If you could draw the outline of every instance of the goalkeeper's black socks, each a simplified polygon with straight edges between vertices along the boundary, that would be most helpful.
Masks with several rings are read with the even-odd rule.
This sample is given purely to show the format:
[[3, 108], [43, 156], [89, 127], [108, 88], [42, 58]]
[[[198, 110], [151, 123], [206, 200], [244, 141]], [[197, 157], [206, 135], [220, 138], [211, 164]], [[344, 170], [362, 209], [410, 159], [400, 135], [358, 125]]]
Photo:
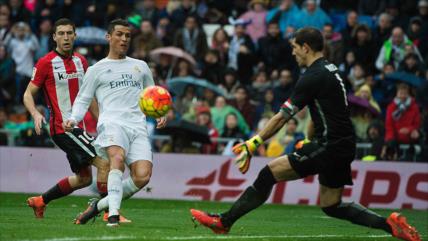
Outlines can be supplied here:
[[235, 221], [249, 212], [263, 204], [267, 200], [276, 181], [269, 167], [265, 166], [260, 172], [257, 178], [252, 186], [248, 187], [235, 203], [232, 206], [229, 211], [221, 214], [221, 221], [224, 227], [231, 227]]
[[385, 218], [370, 210], [358, 204], [354, 203], [341, 203], [326, 207], [321, 209], [329, 216], [341, 219], [347, 220], [355, 224], [383, 230], [389, 233], [393, 233], [392, 232], [390, 225], [386, 222], [386, 218]]

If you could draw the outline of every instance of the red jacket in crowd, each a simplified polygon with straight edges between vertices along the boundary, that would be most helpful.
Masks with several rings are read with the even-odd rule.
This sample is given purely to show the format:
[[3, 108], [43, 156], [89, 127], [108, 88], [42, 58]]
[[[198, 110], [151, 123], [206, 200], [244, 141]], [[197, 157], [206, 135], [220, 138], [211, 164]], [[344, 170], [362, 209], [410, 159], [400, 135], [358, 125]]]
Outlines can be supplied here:
[[[395, 120], [393, 117], [393, 112], [398, 108], [397, 104], [393, 101], [389, 104], [387, 108], [385, 128], [385, 141], [395, 140], [399, 143], [409, 144], [411, 142], [410, 133], [414, 130], [419, 130], [421, 122], [421, 118], [418, 105], [412, 97], [411, 103], [407, 110], [403, 113], [399, 119]], [[402, 134], [398, 131], [403, 128], [408, 128], [409, 130], [407, 134]]]

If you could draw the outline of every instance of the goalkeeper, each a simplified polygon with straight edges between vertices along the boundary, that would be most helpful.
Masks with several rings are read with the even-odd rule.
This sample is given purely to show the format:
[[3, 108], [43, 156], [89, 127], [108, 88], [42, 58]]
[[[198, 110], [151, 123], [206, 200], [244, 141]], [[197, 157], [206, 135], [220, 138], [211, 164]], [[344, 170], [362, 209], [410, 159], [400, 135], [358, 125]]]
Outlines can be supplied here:
[[237, 155], [235, 160], [241, 172], [246, 173], [249, 168], [252, 155], [263, 142], [271, 137], [294, 115], [308, 105], [314, 126], [314, 136], [312, 141], [305, 144], [295, 152], [275, 159], [261, 170], [252, 186], [248, 187], [228, 211], [220, 214], [210, 214], [194, 209], [190, 210], [193, 218], [216, 233], [228, 233], [233, 224], [241, 217], [263, 204], [268, 198], [274, 185], [278, 182], [300, 179], [310, 175], [319, 174], [320, 192], [320, 207], [326, 215], [340, 219], [347, 220], [355, 224], [383, 230], [402, 240], [420, 241], [420, 237], [415, 228], [407, 224], [405, 217], [398, 213], [392, 213], [389, 217], [385, 218], [356, 203], [348, 203], [342, 202], [342, 193], [345, 185], [352, 185], [351, 164], [355, 155], [355, 136], [353, 127], [349, 117], [349, 111], [344, 84], [335, 65], [328, 62], [323, 56], [322, 52], [324, 44], [321, 32], [313, 28], [303, 28], [297, 31], [291, 42], [293, 53], [299, 66], [307, 69], [299, 80], [290, 98], [282, 105], [280, 110], [255, 137], [234, 147], [234, 151]]

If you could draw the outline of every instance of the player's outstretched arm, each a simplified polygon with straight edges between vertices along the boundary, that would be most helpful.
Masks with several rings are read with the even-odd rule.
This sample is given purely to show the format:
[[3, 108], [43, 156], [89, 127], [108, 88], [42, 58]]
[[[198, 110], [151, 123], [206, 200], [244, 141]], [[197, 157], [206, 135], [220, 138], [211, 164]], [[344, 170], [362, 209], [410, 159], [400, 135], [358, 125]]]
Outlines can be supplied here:
[[253, 154], [262, 143], [266, 140], [270, 138], [282, 128], [282, 127], [291, 117], [288, 112], [280, 111], [273, 117], [269, 120], [267, 124], [259, 133], [259, 134], [244, 142], [238, 144], [233, 147], [233, 152], [238, 156], [233, 160], [238, 167], [241, 173], [245, 174], [249, 170], [250, 164], [251, 159]]
[[32, 83], [30, 82], [28, 85], [23, 97], [23, 101], [24, 105], [31, 115], [33, 119], [35, 127], [36, 134], [39, 135], [41, 134], [42, 125], [46, 123], [46, 121], [44, 117], [37, 109], [35, 105], [34, 97], [38, 92], [40, 88]]
[[98, 85], [98, 81], [96, 77], [96, 70], [90, 67], [85, 75], [82, 86], [79, 91], [72, 108], [72, 113], [69, 119], [70, 121], [74, 122], [74, 124], [78, 123], [82, 120], [95, 96], [95, 92]]

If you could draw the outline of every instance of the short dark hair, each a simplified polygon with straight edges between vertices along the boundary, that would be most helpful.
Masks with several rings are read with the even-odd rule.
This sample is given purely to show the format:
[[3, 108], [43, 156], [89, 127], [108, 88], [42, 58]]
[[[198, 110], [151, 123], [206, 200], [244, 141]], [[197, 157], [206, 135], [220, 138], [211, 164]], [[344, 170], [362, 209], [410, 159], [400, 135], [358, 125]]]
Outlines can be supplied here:
[[58, 19], [54, 24], [53, 29], [53, 33], [56, 33], [56, 31], [59, 25], [60, 26], [67, 25], [71, 25], [73, 28], [74, 33], [76, 30], [76, 29], [75, 25], [73, 21], [67, 18], [60, 18], [62, 19]]
[[305, 42], [313, 51], [318, 52], [322, 51], [324, 46], [324, 39], [322, 34], [318, 29], [311, 27], [304, 27], [306, 28], [302, 28], [295, 32], [294, 37], [295, 41], [298, 45], [303, 46]]
[[130, 27], [130, 25], [128, 21], [123, 19], [114, 19], [116, 20], [112, 20], [109, 24], [107, 29], [107, 33], [110, 34], [112, 33], [115, 27], [115, 26], [119, 25], [121, 26]]

